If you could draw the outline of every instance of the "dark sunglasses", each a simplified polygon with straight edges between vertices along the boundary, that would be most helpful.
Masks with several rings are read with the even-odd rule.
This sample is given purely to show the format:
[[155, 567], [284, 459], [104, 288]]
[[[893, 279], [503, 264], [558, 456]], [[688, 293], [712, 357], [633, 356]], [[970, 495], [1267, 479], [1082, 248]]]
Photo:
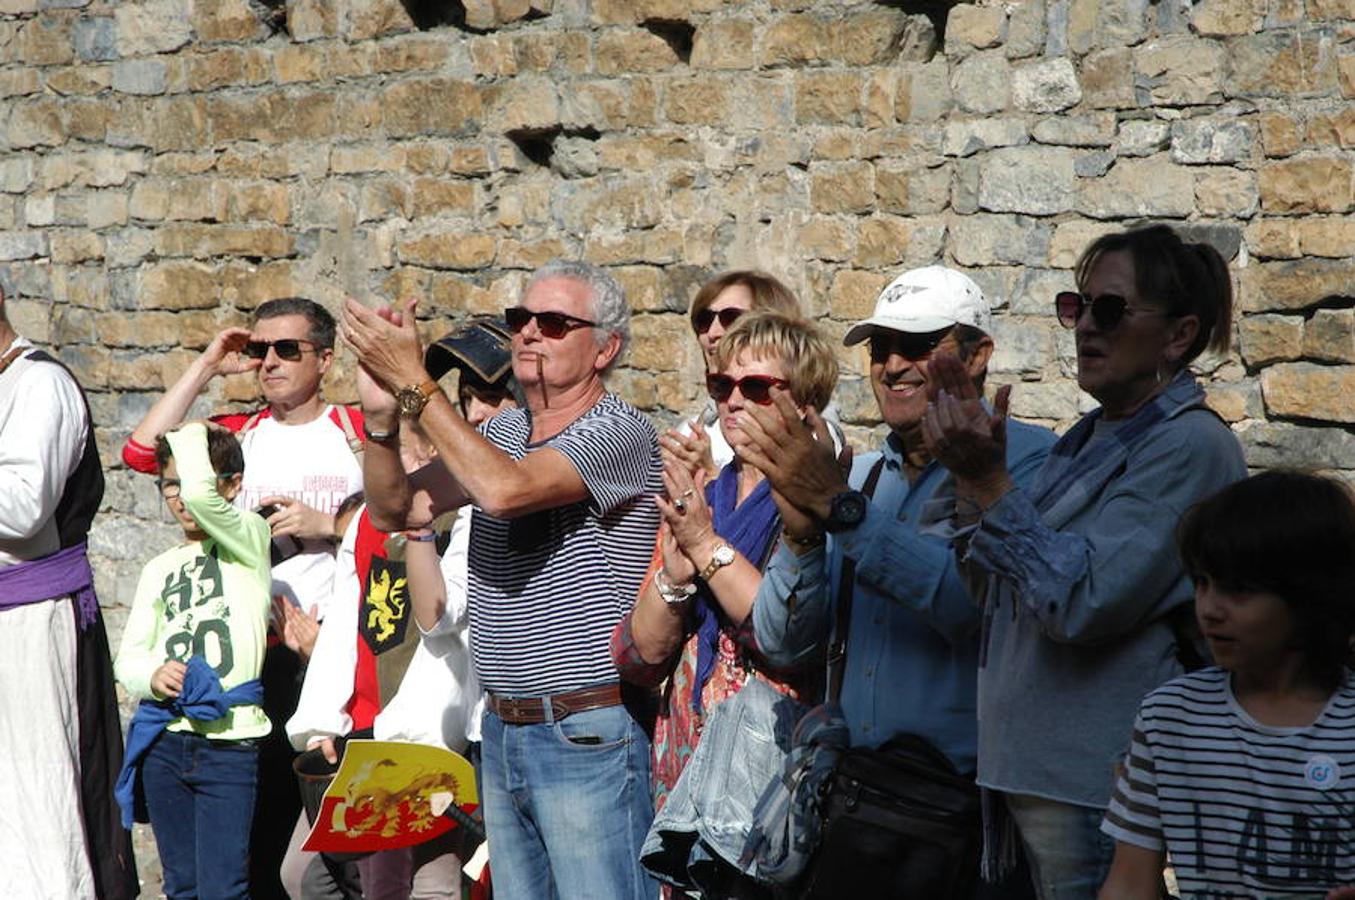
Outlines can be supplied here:
[[535, 312], [523, 307], [519, 306], [506, 309], [504, 313], [506, 322], [513, 333], [520, 333], [534, 318], [541, 334], [548, 339], [560, 339], [576, 328], [596, 327], [597, 323], [567, 314], [553, 311]]
[[[244, 348], [245, 355], [252, 359], [263, 360], [266, 356], [271, 347], [279, 358], [285, 361], [299, 361], [304, 353], [318, 352], [317, 346], [310, 340], [288, 339], [273, 341], [248, 341]], [[311, 347], [303, 348], [301, 344], [309, 344]]]
[[869, 350], [872, 363], [885, 363], [890, 356], [897, 354], [912, 362], [924, 360], [930, 356], [951, 332], [951, 327], [937, 332], [925, 333], [913, 333], [888, 330], [882, 331], [878, 330], [869, 337]]
[[1125, 297], [1115, 294], [1104, 294], [1094, 297], [1082, 292], [1067, 291], [1056, 294], [1055, 301], [1056, 314], [1060, 324], [1067, 329], [1074, 329], [1086, 309], [1090, 307], [1092, 320], [1099, 331], [1110, 331], [1117, 327], [1127, 314], [1145, 314], [1170, 315], [1163, 311], [1130, 306]]
[[701, 334], [707, 333], [717, 318], [725, 330], [729, 329], [738, 318], [747, 311], [736, 307], [729, 307], [718, 311], [707, 308], [702, 310], [694, 316], [693, 322], [696, 333]]
[[725, 374], [709, 374], [706, 378], [707, 391], [716, 402], [727, 402], [736, 386], [744, 398], [750, 402], [760, 405], [770, 405], [773, 399], [771, 392], [773, 388], [785, 388], [789, 383], [784, 379], [758, 375], [750, 375], [736, 380]]

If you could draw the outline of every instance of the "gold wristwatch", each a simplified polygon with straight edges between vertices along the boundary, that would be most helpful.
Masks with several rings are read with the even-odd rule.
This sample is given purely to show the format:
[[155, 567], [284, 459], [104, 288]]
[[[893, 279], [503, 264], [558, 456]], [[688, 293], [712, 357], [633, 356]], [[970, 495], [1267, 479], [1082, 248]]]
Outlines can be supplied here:
[[709, 580], [719, 569], [734, 562], [736, 554], [732, 546], [726, 543], [721, 543], [714, 548], [712, 558], [696, 577], [704, 582]]
[[420, 415], [430, 399], [438, 390], [437, 382], [430, 379], [418, 385], [410, 385], [399, 389], [395, 393], [400, 415], [406, 418], [417, 419]]

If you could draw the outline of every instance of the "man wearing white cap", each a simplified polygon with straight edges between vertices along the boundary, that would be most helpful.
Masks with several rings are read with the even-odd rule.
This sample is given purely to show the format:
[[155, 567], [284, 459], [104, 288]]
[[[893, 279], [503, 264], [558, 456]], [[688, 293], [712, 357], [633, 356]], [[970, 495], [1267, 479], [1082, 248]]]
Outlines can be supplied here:
[[[879, 451], [858, 456], [846, 477], [820, 437], [821, 420], [811, 412], [806, 429], [782, 403], [748, 409], [755, 422], [741, 429], [749, 445], [739, 448], [782, 495], [785, 538], [766, 570], [753, 609], [756, 644], [773, 664], [792, 665], [812, 659], [827, 647], [836, 627], [846, 632], [841, 701], [853, 746], [877, 747], [899, 733], [922, 736], [947, 757], [960, 774], [976, 770], [976, 679], [978, 666], [980, 611], [959, 577], [948, 542], [917, 531], [922, 507], [947, 480], [947, 471], [929, 457], [919, 427], [927, 407], [928, 360], [938, 349], [957, 354], [980, 390], [993, 349], [989, 305], [981, 290], [965, 274], [940, 266], [930, 266], [903, 273], [881, 292], [873, 315], [847, 331], [845, 345], [869, 342], [871, 385], [889, 433]], [[1055, 437], [1047, 430], [1012, 421], [1008, 426], [1007, 465], [1019, 484], [1029, 479], [1039, 467]], [[837, 861], [830, 876], [843, 896], [896, 883], [898, 859], [873, 860], [863, 857]], [[845, 627], [840, 596], [844, 582], [852, 587]], [[844, 562], [855, 569], [843, 577]]]

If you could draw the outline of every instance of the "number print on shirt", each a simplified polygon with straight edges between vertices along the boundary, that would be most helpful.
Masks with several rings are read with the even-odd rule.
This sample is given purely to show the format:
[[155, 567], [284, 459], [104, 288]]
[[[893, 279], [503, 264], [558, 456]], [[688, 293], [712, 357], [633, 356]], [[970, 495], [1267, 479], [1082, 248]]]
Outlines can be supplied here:
[[166, 578], [161, 591], [162, 608], [167, 621], [178, 628], [165, 639], [166, 659], [185, 661], [191, 656], [201, 656], [213, 669], [218, 677], [225, 677], [233, 669], [234, 657], [228, 623], [229, 609], [224, 599], [220, 563], [213, 555], [196, 556]]

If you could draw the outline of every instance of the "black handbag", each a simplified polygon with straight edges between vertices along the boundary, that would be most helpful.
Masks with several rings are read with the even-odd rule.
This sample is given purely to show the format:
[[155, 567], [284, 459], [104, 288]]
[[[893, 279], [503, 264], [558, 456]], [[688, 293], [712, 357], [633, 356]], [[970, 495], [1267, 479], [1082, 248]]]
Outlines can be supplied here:
[[[875, 748], [850, 748], [840, 756], [820, 800], [821, 840], [796, 895], [807, 900], [854, 897], [941, 900], [970, 897], [977, 882], [981, 850], [981, 808], [979, 792], [973, 778], [956, 771], [951, 761], [925, 738], [904, 733]], [[844, 555], [835, 621], [835, 637], [829, 653], [828, 697], [835, 703], [840, 697], [855, 575], [854, 563]], [[872, 495], [880, 470], [878, 464], [867, 480], [864, 492]]]

